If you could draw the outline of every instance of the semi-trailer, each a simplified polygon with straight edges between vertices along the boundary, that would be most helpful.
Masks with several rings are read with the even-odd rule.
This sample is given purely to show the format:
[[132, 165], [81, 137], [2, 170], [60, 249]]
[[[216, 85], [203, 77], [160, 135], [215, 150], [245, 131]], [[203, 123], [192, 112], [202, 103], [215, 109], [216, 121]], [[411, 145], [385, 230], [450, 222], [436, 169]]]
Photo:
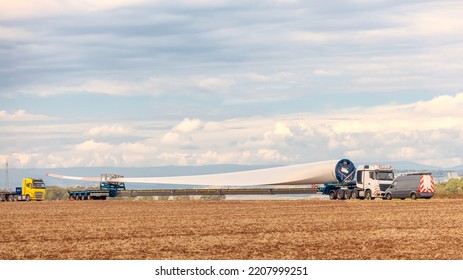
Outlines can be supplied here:
[[[53, 174], [47, 174], [47, 176], [58, 178], [77, 180], [100, 181], [100, 186], [98, 190], [85, 190], [69, 191], [69, 198], [77, 200], [102, 199], [109, 197], [162, 196], [189, 195], [235, 195], [280, 194], [309, 194], [320, 193], [329, 196], [330, 200], [361, 199], [372, 200], [376, 198], [385, 198], [386, 191], [393, 182], [395, 176], [391, 165], [361, 165], [357, 168], [349, 159], [341, 160], [299, 165], [241, 172], [191, 176], [126, 178], [122, 176], [113, 174], [103, 174], [101, 178], [89, 177], [77, 177]], [[213, 183], [223, 187], [211, 189], [204, 188], [182, 189], [129, 190], [125, 188], [125, 182], [140, 183], [177, 184], [209, 185]], [[318, 188], [288, 187], [287, 185], [316, 185]], [[286, 185], [285, 187], [273, 187], [277, 185]], [[227, 182], [231, 187], [225, 188]]]
[[15, 191], [0, 191], [0, 201], [40, 201], [45, 199], [46, 188], [44, 183], [42, 179], [30, 178], [23, 178], [21, 187], [16, 187]]
[[199, 195], [266, 195], [289, 194], [315, 194], [318, 190], [312, 187], [308, 188], [278, 188], [270, 187], [248, 188], [201, 188], [179, 189], [163, 189], [141, 190], [126, 190], [125, 183], [123, 182], [115, 182], [114, 179], [124, 177], [120, 175], [106, 173], [101, 175], [101, 179], [98, 190], [76, 190], [68, 191], [69, 199], [72, 200], [105, 200], [109, 197], [127, 197], [150, 196], [176, 196]]

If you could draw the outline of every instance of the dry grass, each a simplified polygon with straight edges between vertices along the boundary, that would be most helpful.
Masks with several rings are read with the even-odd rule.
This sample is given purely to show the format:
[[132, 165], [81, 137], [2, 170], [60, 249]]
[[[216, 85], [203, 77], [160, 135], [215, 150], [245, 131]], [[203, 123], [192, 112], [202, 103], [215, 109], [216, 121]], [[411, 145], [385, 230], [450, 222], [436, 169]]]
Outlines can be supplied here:
[[463, 199], [432, 199], [423, 201], [319, 201], [315, 200], [285, 201], [72, 201], [52, 202], [0, 203], [0, 259], [463, 259]]

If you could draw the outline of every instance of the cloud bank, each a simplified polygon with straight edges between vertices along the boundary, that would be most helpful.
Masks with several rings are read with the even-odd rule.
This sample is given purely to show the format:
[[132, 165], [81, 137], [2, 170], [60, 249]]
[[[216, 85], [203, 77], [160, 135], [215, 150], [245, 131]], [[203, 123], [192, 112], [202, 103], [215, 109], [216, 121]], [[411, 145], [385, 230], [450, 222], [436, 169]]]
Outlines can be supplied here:
[[[406, 104], [395, 104], [375, 106], [368, 108], [359, 107], [316, 113], [287, 114], [271, 117], [260, 117], [224, 120], [220, 121], [204, 121], [197, 118], [186, 118], [175, 123], [165, 122], [163, 128], [146, 121], [138, 122], [126, 122], [116, 125], [101, 123], [82, 124], [75, 129], [59, 125], [31, 124], [29, 128], [43, 133], [32, 134], [21, 142], [30, 149], [20, 152], [11, 147], [9, 153], [20, 158], [20, 167], [111, 166], [199, 165], [225, 163], [246, 164], [285, 164], [323, 160], [335, 158], [348, 157], [357, 162], [369, 162], [410, 160], [440, 166], [452, 166], [463, 163], [462, 155], [463, 151], [463, 113], [460, 109], [463, 105], [463, 92], [455, 95], [443, 95], [432, 99]], [[9, 132], [10, 137], [20, 139], [23, 132], [28, 130], [27, 126], [19, 130], [14, 125], [5, 127]], [[44, 136], [54, 134], [53, 141], [66, 142], [66, 147], [58, 149], [47, 145]], [[101, 137], [100, 141], [94, 138]]]

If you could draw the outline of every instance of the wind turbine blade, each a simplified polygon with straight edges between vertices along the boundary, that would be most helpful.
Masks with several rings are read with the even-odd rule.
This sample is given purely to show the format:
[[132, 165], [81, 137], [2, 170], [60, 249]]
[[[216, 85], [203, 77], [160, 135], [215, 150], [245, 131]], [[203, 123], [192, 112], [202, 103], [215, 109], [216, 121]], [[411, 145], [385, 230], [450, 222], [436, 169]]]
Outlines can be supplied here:
[[353, 163], [348, 160], [331, 160], [327, 161], [310, 163], [271, 168], [238, 172], [189, 176], [161, 177], [115, 178], [113, 182], [138, 183], [175, 184], [190, 185], [217, 186], [247, 186], [270, 185], [300, 185], [315, 184], [332, 183], [341, 181], [339, 173], [353, 175], [353, 170], [355, 170]]
[[101, 180], [101, 178], [99, 177], [81, 177], [62, 175], [50, 173], [46, 173], [46, 176], [55, 178], [73, 180], [85, 181], [89, 181], [100, 182]]

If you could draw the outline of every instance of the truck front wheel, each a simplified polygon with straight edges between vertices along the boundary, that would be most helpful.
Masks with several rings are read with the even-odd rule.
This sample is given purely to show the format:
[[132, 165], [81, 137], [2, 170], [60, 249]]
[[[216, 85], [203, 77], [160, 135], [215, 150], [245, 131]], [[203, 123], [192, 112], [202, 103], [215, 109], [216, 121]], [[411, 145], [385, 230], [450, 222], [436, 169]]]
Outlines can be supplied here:
[[371, 190], [366, 190], [365, 193], [365, 199], [370, 200], [372, 199], [371, 192]]
[[414, 193], [412, 193], [410, 197], [412, 200], [416, 200], [417, 199], [417, 195]]
[[386, 199], [388, 200], [392, 200], [392, 196], [391, 193], [387, 193], [386, 195]]
[[26, 197], [26, 201], [30, 201], [30, 197], [27, 193]]

